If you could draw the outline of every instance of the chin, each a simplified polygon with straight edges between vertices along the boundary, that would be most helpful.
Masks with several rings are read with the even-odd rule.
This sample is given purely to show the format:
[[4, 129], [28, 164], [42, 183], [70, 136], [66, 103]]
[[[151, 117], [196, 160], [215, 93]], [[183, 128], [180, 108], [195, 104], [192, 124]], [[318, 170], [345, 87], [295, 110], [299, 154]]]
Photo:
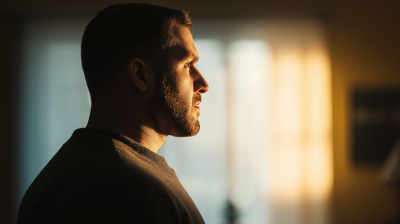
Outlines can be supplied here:
[[198, 120], [196, 120], [195, 126], [192, 130], [194, 131], [192, 131], [190, 136], [194, 136], [198, 134], [200, 130], [200, 125]]
[[188, 137], [197, 135], [200, 129], [200, 124], [198, 120], [196, 118], [196, 121], [191, 123], [188, 122], [184, 124], [176, 125], [179, 127], [175, 129], [175, 131], [170, 135], [177, 137]]

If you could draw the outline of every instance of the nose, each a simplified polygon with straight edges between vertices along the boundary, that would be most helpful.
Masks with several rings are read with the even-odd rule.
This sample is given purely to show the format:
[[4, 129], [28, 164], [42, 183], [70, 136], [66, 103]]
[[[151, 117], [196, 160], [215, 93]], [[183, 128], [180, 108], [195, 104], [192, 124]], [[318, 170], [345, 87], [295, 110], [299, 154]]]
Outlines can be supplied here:
[[205, 93], [209, 90], [209, 86], [207, 82], [200, 72], [196, 69], [196, 74], [194, 78], [194, 84], [193, 82], [194, 92]]

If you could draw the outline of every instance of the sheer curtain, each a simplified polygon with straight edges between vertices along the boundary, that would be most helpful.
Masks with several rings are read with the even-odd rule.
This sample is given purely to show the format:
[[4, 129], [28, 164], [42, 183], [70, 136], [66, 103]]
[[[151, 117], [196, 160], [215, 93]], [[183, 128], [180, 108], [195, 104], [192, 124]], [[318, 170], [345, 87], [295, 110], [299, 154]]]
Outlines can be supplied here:
[[[169, 137], [159, 152], [174, 170], [203, 215], [206, 223], [226, 223], [230, 216], [238, 223], [283, 223], [287, 224], [304, 223], [329, 223], [329, 201], [332, 184], [331, 125], [330, 78], [329, 61], [321, 25], [314, 21], [212, 21], [200, 20], [195, 22], [193, 34], [200, 57], [198, 68], [210, 85], [210, 89], [203, 97], [200, 120], [201, 130], [197, 136], [189, 138]], [[16, 200], [17, 205], [24, 192], [35, 177], [76, 128], [85, 127], [90, 109], [90, 102], [80, 62], [80, 40], [86, 21], [37, 21], [27, 24], [24, 50], [20, 137], [21, 141], [19, 184]]]

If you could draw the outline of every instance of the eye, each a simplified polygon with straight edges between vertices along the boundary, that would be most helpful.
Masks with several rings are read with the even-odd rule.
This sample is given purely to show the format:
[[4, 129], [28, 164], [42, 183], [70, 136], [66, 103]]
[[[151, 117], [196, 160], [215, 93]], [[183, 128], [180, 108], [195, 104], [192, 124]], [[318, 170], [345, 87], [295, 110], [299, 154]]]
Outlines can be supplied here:
[[193, 62], [188, 62], [190, 63], [186, 63], [186, 65], [189, 69], [191, 67], [192, 63]]

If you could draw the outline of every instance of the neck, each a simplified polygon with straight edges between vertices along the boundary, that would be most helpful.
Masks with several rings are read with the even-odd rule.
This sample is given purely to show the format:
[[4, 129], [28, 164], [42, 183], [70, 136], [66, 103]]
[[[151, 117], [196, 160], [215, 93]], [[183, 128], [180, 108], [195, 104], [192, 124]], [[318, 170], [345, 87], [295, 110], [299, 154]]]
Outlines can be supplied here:
[[121, 134], [130, 138], [139, 144], [147, 148], [156, 153], [166, 141], [166, 135], [158, 133], [152, 126], [153, 126], [145, 113], [142, 113], [136, 110], [127, 110], [126, 103], [124, 110], [117, 107], [108, 105], [106, 106], [97, 106], [92, 105], [91, 111], [88, 123], [86, 128], [95, 128], [107, 130], [115, 132]]

